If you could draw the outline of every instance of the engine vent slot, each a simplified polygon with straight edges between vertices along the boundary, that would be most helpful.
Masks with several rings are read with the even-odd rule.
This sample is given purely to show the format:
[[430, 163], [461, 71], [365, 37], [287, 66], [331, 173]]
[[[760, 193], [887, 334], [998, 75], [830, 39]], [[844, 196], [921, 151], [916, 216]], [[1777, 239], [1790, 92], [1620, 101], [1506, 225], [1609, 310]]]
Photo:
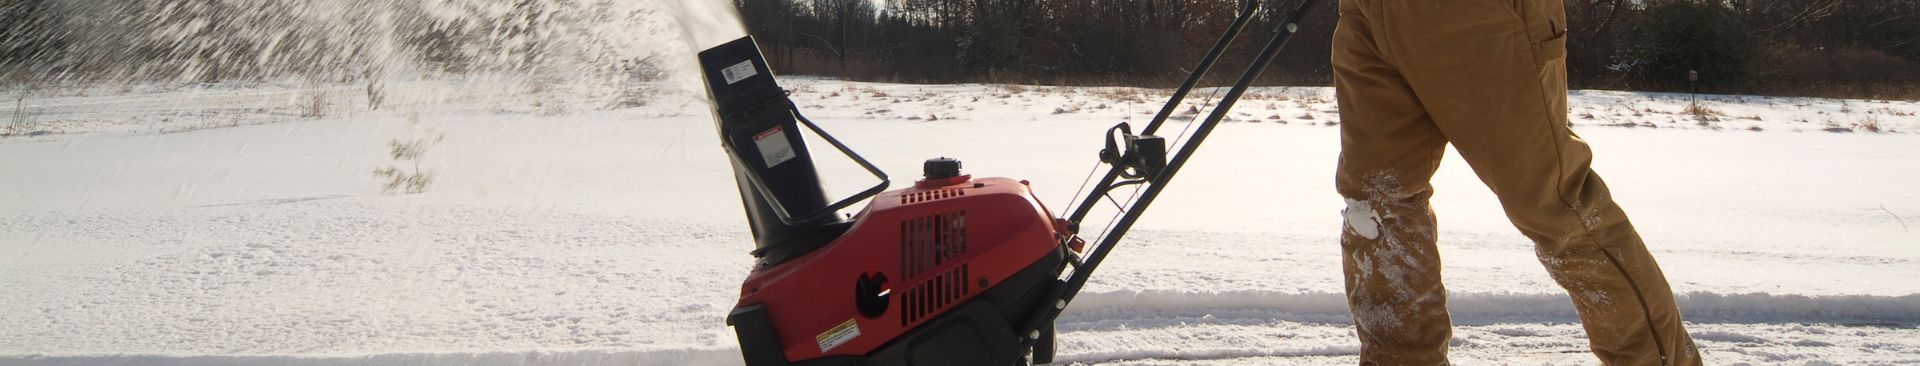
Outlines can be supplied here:
[[967, 282], [969, 274], [969, 265], [964, 263], [958, 266], [950, 268], [921, 283], [909, 288], [902, 300], [901, 325], [905, 326], [925, 320], [969, 294], [971, 290]]
[[941, 189], [911, 193], [901, 196], [901, 204], [909, 204], [963, 196], [965, 195], [965, 190], [957, 188], [949, 188], [947, 189]]
[[909, 281], [920, 278], [930, 273], [934, 275], [906, 288], [904, 292], [896, 295], [901, 301], [901, 325], [905, 326], [922, 320], [970, 293], [967, 281], [970, 272], [966, 263], [953, 264], [967, 252], [965, 211], [953, 211], [945, 213], [903, 220], [901, 224], [902, 281]]

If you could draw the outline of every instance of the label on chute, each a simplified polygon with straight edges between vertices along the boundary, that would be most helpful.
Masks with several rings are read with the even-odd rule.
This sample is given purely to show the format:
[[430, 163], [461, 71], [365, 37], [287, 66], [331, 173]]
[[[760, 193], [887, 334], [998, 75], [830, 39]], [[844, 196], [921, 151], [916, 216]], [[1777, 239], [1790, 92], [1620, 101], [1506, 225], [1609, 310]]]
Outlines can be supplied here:
[[750, 77], [757, 75], [757, 71], [754, 67], [752, 61], [748, 60], [723, 69], [722, 73], [728, 85], [731, 85]]
[[796, 154], [782, 127], [778, 126], [771, 129], [761, 132], [753, 136], [756, 145], [766, 164], [766, 168], [771, 168], [795, 158]]

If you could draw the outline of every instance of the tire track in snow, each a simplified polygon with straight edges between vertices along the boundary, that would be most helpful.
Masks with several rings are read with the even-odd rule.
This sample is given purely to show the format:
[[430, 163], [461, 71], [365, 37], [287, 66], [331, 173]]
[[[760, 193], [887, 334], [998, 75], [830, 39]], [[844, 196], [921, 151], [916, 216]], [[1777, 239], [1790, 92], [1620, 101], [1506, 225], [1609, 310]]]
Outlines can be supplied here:
[[[1253, 317], [1315, 323], [1350, 323], [1345, 294], [1335, 293], [1289, 293], [1258, 291], [1234, 291], [1203, 293], [1171, 291], [1124, 291], [1082, 294], [1062, 317], [1060, 329], [1087, 329], [1126, 320], [1204, 316]], [[1759, 293], [1727, 294], [1707, 292], [1679, 294], [1677, 299], [1686, 319], [1692, 322], [1738, 324], [1761, 323], [1814, 323], [1903, 327], [1920, 325], [1920, 294], [1899, 296], [1847, 295], [1804, 295]], [[1449, 294], [1449, 309], [1456, 324], [1489, 324], [1513, 322], [1565, 323], [1579, 321], [1565, 294], [1513, 293], [1455, 293]]]
[[183, 355], [138, 355], [44, 356], [0, 356], [0, 365], [93, 366], [136, 366], [161, 364], [174, 365], [236, 366], [255, 365], [312, 366], [347, 365], [370, 366], [437, 365], [491, 366], [564, 365], [695, 366], [718, 365], [739, 365], [741, 361], [738, 349], [671, 349], [651, 351], [569, 350], [469, 353], [402, 353], [359, 355], [257, 355], [235, 356]]

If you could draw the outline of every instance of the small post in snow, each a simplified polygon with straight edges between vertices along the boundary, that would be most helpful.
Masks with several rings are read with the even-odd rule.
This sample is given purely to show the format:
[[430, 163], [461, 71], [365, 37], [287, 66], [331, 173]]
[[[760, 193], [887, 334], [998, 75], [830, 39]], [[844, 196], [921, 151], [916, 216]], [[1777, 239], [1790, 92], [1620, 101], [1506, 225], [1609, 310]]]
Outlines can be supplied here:
[[1690, 104], [1692, 108], [1691, 110], [1698, 111], [1697, 98], [1698, 90], [1697, 83], [1699, 79], [1699, 73], [1695, 70], [1689, 70], [1688, 77], [1690, 88]]

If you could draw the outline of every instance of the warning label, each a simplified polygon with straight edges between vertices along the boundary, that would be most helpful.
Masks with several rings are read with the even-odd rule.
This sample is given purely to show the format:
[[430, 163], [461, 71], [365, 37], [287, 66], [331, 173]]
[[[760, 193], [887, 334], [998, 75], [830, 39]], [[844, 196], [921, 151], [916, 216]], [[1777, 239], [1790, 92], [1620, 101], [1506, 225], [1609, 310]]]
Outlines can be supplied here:
[[796, 154], [782, 127], [777, 126], [773, 128], [756, 134], [753, 138], [757, 147], [765, 162], [767, 168], [771, 168], [795, 158]]
[[822, 353], [826, 352], [858, 337], [860, 334], [858, 327], [854, 319], [848, 319], [848, 320], [833, 328], [816, 336], [816, 339], [820, 347]]
[[757, 75], [757, 71], [754, 67], [752, 61], [748, 60], [723, 69], [722, 73], [728, 85], [731, 85], [750, 77]]

